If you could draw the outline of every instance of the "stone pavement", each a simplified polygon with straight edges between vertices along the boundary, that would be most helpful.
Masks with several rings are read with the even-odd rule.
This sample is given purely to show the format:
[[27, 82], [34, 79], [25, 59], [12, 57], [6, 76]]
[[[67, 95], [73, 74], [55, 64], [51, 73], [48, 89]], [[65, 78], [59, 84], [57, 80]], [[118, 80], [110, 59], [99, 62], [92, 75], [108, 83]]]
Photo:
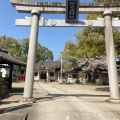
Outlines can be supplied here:
[[110, 98], [109, 86], [107, 85], [103, 86], [101, 85], [83, 85], [73, 84], [75, 85], [69, 84], [59, 84], [55, 82], [53, 83], [51, 82], [46, 84], [52, 85], [51, 86], [61, 90], [74, 96], [79, 97], [84, 100], [86, 101], [93, 102], [104, 102]]
[[[50, 83], [45, 83], [51, 86], [60, 90], [69, 94], [71, 94], [71, 96], [74, 96], [84, 100], [84, 101], [91, 102], [100, 102], [104, 103], [102, 102], [106, 103], [106, 102], [108, 103], [109, 98], [110, 100], [110, 96], [109, 85], [97, 85], [89, 84], [85, 85], [81, 84], [62, 84], [58, 82], [48, 82]], [[119, 92], [120, 90], [120, 83], [119, 85]], [[119, 102], [120, 104], [120, 101], [118, 101]]]
[[[13, 82], [12, 87], [13, 85], [13, 90], [9, 93], [9, 97], [5, 99], [4, 98], [1, 102], [3, 103], [0, 105], [0, 111], [2, 109], [6, 109], [12, 107], [18, 106], [25, 103], [18, 102], [22, 99], [23, 95], [24, 87], [24, 82]], [[33, 93], [33, 97], [37, 99], [41, 99], [45, 98], [47, 94], [44, 90], [45, 89], [41, 88], [39, 84], [37, 83], [39, 82], [35, 82], [34, 85]]]
[[90, 85], [79, 85], [61, 84], [57, 82], [45, 83], [39, 82], [35, 82], [34, 85], [33, 96], [38, 100], [34, 103], [22, 103], [18, 101], [22, 99], [23, 93], [24, 83], [18, 82], [20, 83], [13, 83], [13, 90], [10, 94], [10, 97], [6, 99], [2, 100], [2, 104], [0, 106], [0, 119], [5, 120], [22, 120], [28, 113], [28, 119], [30, 120], [34, 120], [34, 118], [37, 120], [88, 120], [120, 120], [120, 104], [111, 104], [105, 101], [105, 100], [109, 99], [109, 88], [108, 86]]
[[[63, 91], [77, 97], [79, 97], [84, 100], [90, 102], [104, 102], [108, 99], [110, 98], [109, 91], [109, 86], [90, 85], [81, 85], [73, 84], [75, 85], [65, 84], [61, 84], [57, 82], [48, 82], [50, 83], [45, 83], [52, 86], [53, 87]], [[13, 82], [13, 91], [11, 91], [9, 95], [10, 95], [9, 98], [4, 99], [2, 100], [2, 104], [0, 106], [0, 110], [2, 109], [6, 109], [11, 107], [18, 106], [24, 103], [20, 103], [19, 100], [21, 100], [23, 95], [24, 86], [24, 82]], [[48, 98], [50, 96], [46, 96], [49, 94], [44, 90], [45, 89], [41, 87], [39, 82], [35, 82], [34, 85], [33, 93], [33, 97], [37, 99], [37, 100], [42, 99]]]

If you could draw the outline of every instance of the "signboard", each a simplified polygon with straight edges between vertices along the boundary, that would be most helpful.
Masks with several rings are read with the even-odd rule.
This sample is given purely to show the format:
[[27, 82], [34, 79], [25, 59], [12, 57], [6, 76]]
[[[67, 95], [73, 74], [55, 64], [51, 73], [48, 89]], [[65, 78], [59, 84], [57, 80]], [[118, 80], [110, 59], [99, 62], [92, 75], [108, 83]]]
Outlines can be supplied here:
[[77, 22], [78, 20], [79, 4], [79, 0], [67, 0], [66, 3], [66, 22]]

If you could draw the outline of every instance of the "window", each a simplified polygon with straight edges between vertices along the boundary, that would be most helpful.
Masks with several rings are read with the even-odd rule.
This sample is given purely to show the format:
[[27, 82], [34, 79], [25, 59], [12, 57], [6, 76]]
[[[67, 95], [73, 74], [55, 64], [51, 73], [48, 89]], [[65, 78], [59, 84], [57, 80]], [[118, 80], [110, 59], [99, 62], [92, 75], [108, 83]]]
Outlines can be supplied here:
[[35, 72], [34, 76], [37, 76], [38, 74], [38, 72]]
[[78, 75], [77, 74], [73, 74], [73, 78], [78, 78]]
[[54, 72], [50, 72], [49, 74], [50, 76], [54, 76]]

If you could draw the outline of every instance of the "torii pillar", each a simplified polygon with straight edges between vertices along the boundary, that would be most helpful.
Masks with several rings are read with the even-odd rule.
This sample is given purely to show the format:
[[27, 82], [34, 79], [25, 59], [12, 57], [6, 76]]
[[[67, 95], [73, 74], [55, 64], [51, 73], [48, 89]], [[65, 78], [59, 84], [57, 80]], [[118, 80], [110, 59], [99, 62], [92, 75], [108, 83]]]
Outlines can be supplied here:
[[105, 10], [103, 14], [104, 15], [105, 27], [105, 34], [106, 50], [107, 56], [108, 72], [109, 82], [110, 96], [110, 100], [108, 101], [113, 102], [118, 102], [116, 101], [120, 102], [119, 86], [118, 81], [117, 72], [116, 65], [115, 54], [114, 43], [113, 36], [112, 25], [111, 14], [112, 16], [112, 11], [108, 10]]
[[37, 44], [38, 34], [39, 22], [39, 18], [40, 12], [37, 10], [32, 10], [31, 13], [32, 17], [31, 24], [31, 30], [30, 34], [29, 49], [27, 63], [26, 75], [25, 84], [23, 98], [22, 100], [24, 101], [28, 101], [33, 100], [33, 93], [34, 77], [35, 68], [36, 58], [36, 52]]

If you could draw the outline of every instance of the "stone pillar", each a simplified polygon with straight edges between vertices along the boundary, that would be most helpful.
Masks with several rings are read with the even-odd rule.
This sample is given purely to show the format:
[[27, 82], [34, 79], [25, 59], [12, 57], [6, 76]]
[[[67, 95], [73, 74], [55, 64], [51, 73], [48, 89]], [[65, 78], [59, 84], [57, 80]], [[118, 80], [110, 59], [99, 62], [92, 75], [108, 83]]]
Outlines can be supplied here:
[[38, 70], [38, 80], [40, 80], [40, 76], [39, 67]]
[[58, 75], [58, 79], [57, 77], [58, 81], [57, 79], [58, 83], [60, 80], [59, 73], [57, 73]]
[[47, 69], [47, 82], [49, 82], [49, 80], [48, 77], [49, 79], [48, 69], [47, 67], [46, 71]]
[[111, 17], [112, 13], [110, 10], [105, 10], [103, 14], [104, 15], [105, 27], [105, 34], [106, 50], [107, 56], [108, 72], [109, 81], [110, 97], [110, 101], [120, 100], [118, 99], [120, 99], [119, 88], [117, 74], [116, 62], [115, 57], [114, 42], [113, 38], [112, 23]]
[[54, 69], [54, 78], [56, 74], [55, 70]]
[[10, 64], [10, 68], [9, 77], [8, 89], [11, 90], [12, 88], [12, 74], [13, 68], [13, 64]]
[[35, 68], [36, 56], [36, 51], [37, 43], [38, 35], [39, 19], [39, 11], [37, 10], [32, 10], [31, 15], [32, 13], [31, 26], [30, 39], [29, 44], [29, 48], [27, 62], [26, 76], [25, 83], [24, 91], [23, 100], [27, 101], [28, 98], [28, 100], [31, 99], [33, 97], [33, 93], [34, 77]]

